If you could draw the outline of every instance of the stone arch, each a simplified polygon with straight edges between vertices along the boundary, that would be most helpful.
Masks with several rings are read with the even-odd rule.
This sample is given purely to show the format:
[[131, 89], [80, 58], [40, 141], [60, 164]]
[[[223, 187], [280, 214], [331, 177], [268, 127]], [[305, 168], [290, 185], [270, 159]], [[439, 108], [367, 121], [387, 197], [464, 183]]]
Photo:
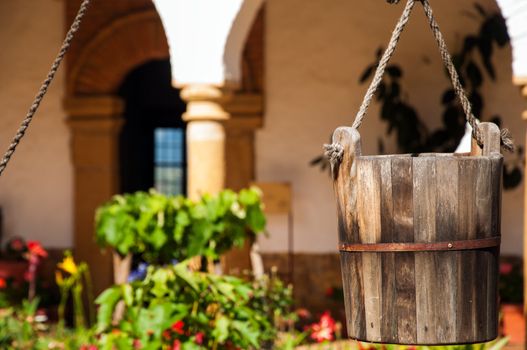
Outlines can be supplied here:
[[168, 44], [160, 18], [155, 10], [149, 10], [120, 17], [104, 28], [85, 46], [71, 70], [68, 81], [67, 91], [69, 96], [93, 95], [111, 95], [115, 94], [125, 76], [135, 67], [154, 59], [165, 59], [169, 57]]
[[252, 31], [253, 31], [264, 2], [264, 0], [245, 0], [232, 24], [225, 44], [223, 60], [226, 78], [228, 80], [232, 78], [237, 79], [243, 79], [242, 71], [243, 72], [242, 64], [244, 49]]

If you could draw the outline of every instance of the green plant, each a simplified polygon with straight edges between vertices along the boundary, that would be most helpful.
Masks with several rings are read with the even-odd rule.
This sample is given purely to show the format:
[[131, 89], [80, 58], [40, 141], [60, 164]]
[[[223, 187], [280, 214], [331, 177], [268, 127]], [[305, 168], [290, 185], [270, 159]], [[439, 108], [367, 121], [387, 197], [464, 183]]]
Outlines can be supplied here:
[[90, 329], [67, 330], [58, 332], [56, 328], [48, 323], [45, 315], [38, 312], [39, 299], [36, 298], [31, 301], [23, 301], [20, 307], [3, 309], [0, 312], [0, 348], [7, 350], [50, 350], [48, 349], [74, 350], [83, 349], [83, 345], [94, 342], [93, 333]]
[[91, 281], [91, 277], [88, 265], [84, 262], [76, 264], [70, 251], [65, 251], [63, 261], [57, 264], [58, 269], [56, 272], [56, 282], [60, 290], [60, 301], [58, 307], [58, 319], [59, 317], [58, 329], [61, 333], [64, 329], [65, 323], [65, 314], [68, 298], [71, 296], [73, 303], [74, 324], [76, 329], [84, 329], [86, 326], [86, 315], [84, 309], [84, 302], [83, 295], [86, 294], [87, 300], [89, 307], [89, 321], [94, 323], [95, 313], [93, 306], [93, 297]]
[[110, 247], [123, 256], [129, 254], [139, 254], [144, 261], [155, 264], [169, 263], [174, 260], [182, 261], [195, 256], [203, 256], [214, 259], [235, 246], [241, 246], [247, 237], [263, 232], [265, 228], [265, 218], [262, 208], [260, 191], [254, 187], [236, 193], [227, 189], [215, 196], [205, 195], [197, 202], [181, 196], [166, 196], [152, 190], [148, 193], [142, 192], [115, 196], [112, 200], [98, 209], [96, 216], [96, 236], [98, 244], [102, 247]]
[[[264, 343], [275, 340], [276, 332], [274, 321], [275, 311], [271, 307], [283, 309], [288, 306], [287, 299], [277, 300], [285, 296], [290, 299], [290, 291], [285, 291], [283, 286], [269, 280], [263, 282], [251, 283], [238, 278], [189, 271], [186, 262], [171, 266], [161, 267], [150, 266], [145, 280], [112, 287], [101, 294], [97, 300], [99, 307], [97, 330], [100, 335], [100, 349], [131, 349], [134, 345], [144, 349], [237, 349], [260, 349]], [[118, 325], [112, 325], [112, 316], [116, 306], [120, 301], [124, 301], [126, 308], [122, 319]], [[286, 311], [277, 311], [281, 314]]]

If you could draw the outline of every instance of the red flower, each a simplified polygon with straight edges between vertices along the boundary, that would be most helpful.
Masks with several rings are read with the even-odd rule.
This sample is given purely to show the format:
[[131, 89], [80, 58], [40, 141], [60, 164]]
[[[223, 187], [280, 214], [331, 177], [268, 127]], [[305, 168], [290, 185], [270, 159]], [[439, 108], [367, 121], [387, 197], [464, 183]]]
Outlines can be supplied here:
[[513, 269], [513, 265], [511, 263], [507, 263], [501, 262], [499, 268], [499, 273], [502, 275], [507, 275], [511, 273]]
[[18, 238], [15, 238], [10, 241], [8, 245], [9, 245], [10, 249], [14, 250], [15, 251], [21, 251], [25, 249], [25, 244], [23, 240]]
[[142, 345], [139, 339], [134, 339], [133, 342], [133, 348], [136, 349], [141, 349]]
[[97, 346], [95, 345], [85, 345], [81, 346], [80, 350], [98, 350]]
[[330, 315], [327, 311], [321, 316], [319, 323], [316, 323], [310, 326], [311, 334], [312, 339], [318, 342], [331, 341], [334, 339], [335, 325], [335, 321]]
[[307, 309], [303, 308], [300, 308], [296, 310], [297, 315], [301, 318], [306, 318], [310, 317], [311, 314], [310, 313]]
[[181, 343], [178, 339], [174, 340], [171, 350], [181, 350]]
[[48, 253], [47, 252], [41, 245], [38, 241], [28, 241], [27, 246], [30, 254], [38, 256], [44, 258], [48, 257]]
[[7, 287], [7, 284], [5, 279], [4, 278], [0, 278], [0, 289], [3, 289]]
[[202, 345], [203, 343], [204, 337], [204, 333], [202, 332], [198, 332], [197, 334], [196, 332], [195, 339], [195, 343], [199, 345]]
[[176, 321], [171, 327], [172, 330], [176, 333], [181, 335], [184, 334], [183, 328], [184, 326], [184, 322], [180, 320], [178, 321]]
[[168, 340], [171, 339], [171, 335], [169, 331], [168, 330], [164, 330], [166, 331], [163, 331], [162, 336], [166, 339]]

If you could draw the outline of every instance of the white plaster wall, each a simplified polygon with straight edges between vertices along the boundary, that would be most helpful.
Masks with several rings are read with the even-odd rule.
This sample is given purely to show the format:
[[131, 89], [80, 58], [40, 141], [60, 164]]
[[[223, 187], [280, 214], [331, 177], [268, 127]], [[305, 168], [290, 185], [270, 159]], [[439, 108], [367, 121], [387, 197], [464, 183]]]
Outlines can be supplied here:
[[[63, 66], [57, 76], [26, 136], [0, 180], [0, 205], [3, 210], [5, 236], [19, 235], [26, 238], [40, 240], [46, 247], [70, 247], [72, 243], [72, 170], [69, 153], [68, 131], [64, 122], [65, 116], [61, 106], [64, 88]], [[4, 152], [24, 116], [36, 92], [46, 75], [63, 39], [63, 1], [51, 0], [28, 1], [14, 0], [0, 0], [0, 152]]]
[[[335, 206], [329, 175], [308, 167], [309, 160], [321, 153], [321, 145], [327, 142], [332, 131], [338, 126], [351, 124], [367, 87], [358, 83], [358, 78], [367, 64], [373, 61], [375, 49], [386, 44], [403, 6], [388, 5], [384, 0], [366, 1], [332, 0], [267, 0], [266, 59], [266, 104], [265, 127], [257, 134], [257, 181], [292, 181], [294, 189], [295, 252], [336, 252], [337, 239]], [[426, 22], [420, 5], [418, 3], [394, 59], [404, 67], [404, 88], [410, 92], [409, 99], [432, 129], [440, 123], [441, 113], [440, 96], [449, 83], [445, 76], [434, 40]], [[507, 127], [511, 129], [518, 143], [523, 143], [524, 127], [520, 114], [527, 107], [518, 89], [512, 85], [511, 52], [505, 49], [495, 59], [499, 81], [484, 88], [487, 106], [485, 116], [501, 113]], [[461, 0], [454, 2], [434, 1], [436, 15], [452, 51], [460, 49], [462, 33], [475, 32], [480, 22], [461, 14], [465, 10], [472, 10], [473, 0]], [[509, 254], [522, 254], [523, 187], [511, 192], [505, 192], [503, 199], [503, 252]], [[373, 105], [361, 130], [364, 154], [371, 154], [377, 152], [377, 139], [384, 136], [386, 128], [379, 120], [377, 106]], [[284, 248], [278, 240], [273, 244], [273, 232], [265, 247], [267, 251], [280, 251]], [[481, 0], [485, 8], [498, 8], [492, 0]], [[425, 64], [426, 57], [431, 63]]]

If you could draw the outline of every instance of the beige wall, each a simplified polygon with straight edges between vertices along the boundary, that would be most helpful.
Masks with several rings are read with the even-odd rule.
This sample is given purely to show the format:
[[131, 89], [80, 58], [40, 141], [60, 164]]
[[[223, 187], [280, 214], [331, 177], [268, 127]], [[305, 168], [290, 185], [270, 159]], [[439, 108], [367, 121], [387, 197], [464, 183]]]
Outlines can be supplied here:
[[[257, 175], [259, 181], [291, 181], [294, 187], [295, 250], [299, 252], [336, 252], [336, 220], [333, 194], [328, 175], [308, 167], [308, 162], [321, 152], [321, 145], [327, 141], [334, 128], [341, 125], [351, 125], [367, 86], [358, 86], [358, 78], [365, 66], [373, 60], [376, 48], [386, 43], [403, 6], [389, 6], [384, 0], [366, 1], [331, 0], [268, 0], [267, 6], [266, 61], [267, 96], [265, 126], [257, 138]], [[393, 62], [401, 63], [405, 71], [404, 88], [410, 91], [409, 98], [430, 127], [438, 126], [441, 117], [440, 95], [449, 84], [444, 74], [437, 49], [419, 4], [403, 37]], [[526, 105], [518, 90], [511, 83], [511, 54], [507, 49], [495, 58], [499, 79], [497, 83], [485, 86], [486, 116], [500, 113], [519, 143], [523, 143], [524, 125], [520, 116]], [[472, 10], [473, 0], [434, 2], [437, 18], [452, 50], [457, 50], [461, 45], [461, 34], [475, 31], [479, 22], [461, 14], [462, 10]], [[504, 253], [521, 254], [523, 187], [504, 194], [503, 217]], [[377, 138], [384, 136], [385, 126], [379, 120], [377, 108], [374, 104], [361, 130], [363, 141], [363, 153], [369, 154], [377, 152]], [[274, 245], [271, 231], [271, 241], [264, 244], [266, 250], [279, 250], [278, 238]], [[487, 8], [498, 8], [491, 0], [479, 1]], [[430, 60], [430, 64], [424, 64], [424, 57]]]
[[[62, 69], [55, 80], [24, 140], [4, 174], [0, 179], [0, 205], [3, 209], [5, 220], [4, 225], [6, 236], [19, 235], [29, 239], [40, 239], [47, 247], [69, 247], [72, 243], [72, 175], [69, 152], [68, 132], [64, 123], [65, 116], [61, 106], [64, 83]], [[63, 36], [63, 1], [51, 0], [28, 1], [14, 0], [1, 0], [0, 5], [0, 126], [0, 150], [3, 154], [48, 70], [60, 46]]]

